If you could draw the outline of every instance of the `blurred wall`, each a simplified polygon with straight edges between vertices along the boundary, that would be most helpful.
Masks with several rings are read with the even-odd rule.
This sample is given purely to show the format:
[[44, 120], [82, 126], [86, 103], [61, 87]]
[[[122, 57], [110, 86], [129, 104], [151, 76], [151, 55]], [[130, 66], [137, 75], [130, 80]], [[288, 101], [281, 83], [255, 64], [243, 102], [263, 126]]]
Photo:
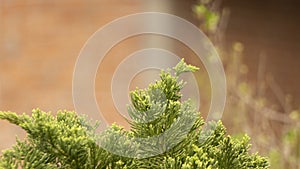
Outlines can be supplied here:
[[[103, 0], [99, 1], [93, 0], [88, 1], [72, 0], [63, 0], [65, 1], [53, 0], [38, 1], [32, 0], [0, 0], [0, 109], [13, 111], [19, 113], [25, 112], [29, 113], [34, 108], [39, 108], [43, 110], [55, 112], [60, 109], [74, 110], [72, 99], [72, 80], [73, 70], [80, 50], [91, 35], [102, 26], [112, 20], [125, 15], [140, 11], [140, 1], [136, 0]], [[3, 121], [0, 121], [0, 150], [9, 147], [15, 140], [16, 135], [23, 137], [25, 132]], [[131, 48], [127, 44], [126, 48], [120, 48], [125, 53]]]
[[256, 87], [259, 88], [263, 85], [261, 82], [266, 80], [268, 74], [274, 78], [272, 89], [274, 91], [269, 91], [269, 99], [278, 102], [278, 97], [280, 98], [279, 102], [285, 102], [286, 99], [291, 99], [292, 104], [296, 106], [296, 108], [300, 108], [300, 92], [299, 88], [300, 84], [300, 80], [299, 76], [300, 70], [300, 36], [299, 32], [300, 28], [300, 2], [297, 0], [253, 0], [249, 1], [233, 0], [222, 0], [222, 8], [226, 8], [230, 10], [230, 14], [225, 34], [224, 46], [231, 48], [232, 43], [238, 41], [244, 43], [244, 61], [249, 67], [249, 77], [252, 82], [256, 82]]

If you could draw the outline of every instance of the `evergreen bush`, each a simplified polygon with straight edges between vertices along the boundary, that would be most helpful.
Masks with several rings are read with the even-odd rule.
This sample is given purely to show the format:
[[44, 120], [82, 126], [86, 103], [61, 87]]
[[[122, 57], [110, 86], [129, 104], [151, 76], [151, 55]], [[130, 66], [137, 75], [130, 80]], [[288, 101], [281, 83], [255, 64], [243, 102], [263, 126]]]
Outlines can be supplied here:
[[[17, 143], [10, 149], [4, 151], [0, 158], [0, 168], [7, 169], [52, 169], [56, 168], [69, 169], [135, 169], [139, 168], [160, 169], [263, 169], [270, 168], [267, 159], [256, 154], [249, 153], [249, 137], [245, 135], [242, 139], [233, 138], [226, 134], [226, 130], [220, 121], [207, 124], [211, 130], [203, 130], [204, 120], [193, 106], [191, 100], [181, 101], [181, 95], [180, 90], [184, 87], [184, 82], [178, 78], [180, 74], [186, 72], [193, 72], [197, 70], [195, 66], [188, 65], [182, 60], [173, 69], [174, 73], [170, 70], [161, 70], [160, 79], [146, 89], [137, 89], [130, 93], [131, 103], [128, 107], [128, 112], [132, 119], [129, 123], [131, 124], [131, 130], [126, 130], [115, 124], [101, 134], [96, 134], [97, 125], [92, 125], [86, 118], [71, 111], [59, 111], [55, 116], [50, 113], [44, 112], [38, 109], [33, 110], [31, 116], [25, 114], [19, 115], [12, 112], [0, 112], [0, 118], [8, 121], [23, 128], [28, 134], [26, 139], [21, 141], [17, 139]], [[146, 143], [141, 144], [137, 138], [149, 138], [159, 136], [165, 133], [170, 133], [161, 137], [157, 137], [159, 141]], [[126, 157], [118, 155], [124, 153], [130, 156]], [[113, 150], [118, 153], [113, 153], [107, 150]], [[124, 146], [129, 148], [124, 150]]]

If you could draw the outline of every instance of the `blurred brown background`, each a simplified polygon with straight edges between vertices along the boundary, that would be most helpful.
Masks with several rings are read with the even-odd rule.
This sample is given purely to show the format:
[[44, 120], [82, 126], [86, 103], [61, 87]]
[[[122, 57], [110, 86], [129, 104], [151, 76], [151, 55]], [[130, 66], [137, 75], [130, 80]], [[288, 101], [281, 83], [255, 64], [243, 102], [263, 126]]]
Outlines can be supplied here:
[[245, 55], [244, 60], [249, 66], [250, 74], [252, 81], [259, 81], [258, 76], [259, 72], [259, 63], [264, 62], [265, 66], [264, 71], [273, 75], [276, 82], [282, 89], [284, 93], [294, 95], [294, 104], [300, 105], [300, 91], [299, 87], [300, 83], [300, 79], [299, 75], [300, 69], [300, 12], [300, 2], [296, 0], [254, 0], [250, 1], [224, 0], [222, 4], [223, 7], [227, 7], [230, 11], [230, 15], [225, 33], [226, 41], [225, 45], [230, 46], [231, 42], [238, 41], [242, 42], [245, 46], [244, 55]]
[[[103, 25], [122, 16], [138, 12], [151, 11], [162, 11], [176, 14], [192, 22], [198, 26], [198, 21], [192, 11], [192, 5], [199, 3], [193, 0], [155, 1], [124, 0], [120, 1], [114, 0], [90, 0], [86, 1], [74, 0], [46, 0], [42, 1], [28, 0], [0, 0], [0, 110], [11, 110], [19, 113], [28, 112], [37, 107], [43, 110], [55, 112], [60, 109], [73, 110], [72, 93], [72, 79], [73, 71], [79, 51], [90, 36]], [[220, 1], [218, 8], [227, 8], [230, 12], [224, 32], [224, 37], [222, 41], [225, 50], [230, 50], [232, 45], [236, 41], [242, 42], [245, 46], [244, 53], [244, 59], [249, 68], [248, 78], [259, 88], [261, 71], [272, 76], [277, 85], [273, 86], [279, 95], [284, 99], [288, 96], [292, 97], [292, 105], [300, 105], [300, 80], [299, 76], [300, 68], [300, 33], [300, 21], [299, 2], [291, 0], [286, 1], [278, 0], [251, 0], [246, 1], [232, 0]], [[104, 73], [98, 77], [104, 79], [110, 78], [113, 69], [121, 59], [137, 49], [138, 38], [128, 40], [130, 45], [118, 44], [117, 49], [108, 54], [117, 58], [105, 61], [102, 68]], [[0, 120], [0, 150], [10, 147], [15, 141], [15, 136], [24, 137], [24, 131]], [[109, 81], [100, 84], [99, 93], [103, 93], [98, 97], [101, 101], [110, 95], [107, 86]], [[111, 111], [112, 99], [108, 99], [105, 111]], [[231, 117], [230, 113], [223, 116]], [[184, 54], [184, 50], [178, 52]], [[271, 100], [278, 97], [270, 97]]]
[[[140, 9], [138, 1], [126, 0], [121, 2], [116, 0], [88, 1], [70, 0], [58, 1], [12, 0], [0, 0], [0, 104], [1, 110], [8, 110], [20, 113], [25, 112], [31, 112], [32, 109], [37, 107], [43, 110], [55, 112], [60, 109], [74, 110], [72, 100], [72, 79], [73, 71], [79, 51], [90, 36], [98, 29], [105, 24], [116, 18], [132, 13], [138, 12]], [[0, 137], [0, 149], [2, 150], [10, 146], [14, 142], [16, 135], [22, 137], [24, 133], [19, 129], [1, 120]]]

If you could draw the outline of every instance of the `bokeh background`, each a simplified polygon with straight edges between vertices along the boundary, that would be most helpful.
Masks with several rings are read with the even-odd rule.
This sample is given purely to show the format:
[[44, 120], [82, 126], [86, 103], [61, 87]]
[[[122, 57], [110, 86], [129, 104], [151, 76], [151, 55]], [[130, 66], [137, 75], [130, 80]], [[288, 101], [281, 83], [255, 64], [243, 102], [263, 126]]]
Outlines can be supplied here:
[[[155, 1], [125, 0], [62, 0], [45, 0], [41, 1], [29, 0], [0, 0], [0, 110], [30, 113], [33, 108], [39, 108], [45, 111], [55, 112], [60, 109], [74, 110], [72, 98], [72, 76], [77, 57], [81, 49], [89, 37], [102, 26], [119, 17], [139, 12], [149, 11], [168, 12], [179, 16], [193, 23], [206, 33], [218, 49], [223, 61], [228, 83], [228, 95], [226, 109], [222, 119], [227, 128], [229, 133], [237, 136], [241, 133], [246, 133], [252, 137], [252, 152], [259, 151], [263, 154], [270, 157], [272, 168], [300, 168], [300, 130], [299, 126], [300, 84], [300, 2], [293, 0], [207, 0], [203, 1], [189, 0]], [[113, 48], [102, 62], [98, 71], [95, 90], [99, 104], [105, 105], [102, 110], [106, 112], [105, 116], [110, 123], [116, 121], [122, 125], [128, 125], [116, 112], [111, 97], [110, 84], [113, 72], [120, 62], [132, 52], [145, 47], [160, 47], [171, 50], [191, 63], [195, 64], [201, 68], [198, 81], [201, 94], [201, 111], [205, 117], [210, 101], [210, 86], [205, 69], [200, 62], [187, 47], [174, 40], [163, 37], [145, 35], [127, 39]], [[22, 130], [4, 121], [0, 121], [0, 151], [8, 148], [15, 143], [16, 136], [22, 138], [26, 135]], [[141, 46], [140, 42], [150, 38], [152, 43]], [[143, 79], [138, 77], [136, 84]], [[131, 88], [135, 88], [135, 84], [131, 84]]]

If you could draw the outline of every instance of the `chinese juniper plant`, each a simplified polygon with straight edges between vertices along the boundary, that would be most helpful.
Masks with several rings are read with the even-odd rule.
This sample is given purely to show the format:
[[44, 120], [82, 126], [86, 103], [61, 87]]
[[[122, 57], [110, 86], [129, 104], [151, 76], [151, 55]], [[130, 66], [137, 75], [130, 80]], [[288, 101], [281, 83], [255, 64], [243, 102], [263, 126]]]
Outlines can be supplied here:
[[[59, 111], [55, 116], [37, 109], [33, 110], [31, 117], [25, 114], [19, 115], [12, 112], [0, 112], [0, 118], [8, 121], [23, 128], [28, 134], [26, 139], [21, 141], [17, 139], [17, 143], [10, 149], [3, 151], [0, 160], [0, 168], [7, 169], [52, 169], [56, 168], [71, 169], [117, 169], [121, 168], [132, 169], [140, 168], [159, 169], [265, 169], [270, 168], [267, 159], [256, 154], [249, 154], [249, 139], [246, 135], [241, 139], [235, 139], [226, 134], [225, 128], [220, 121], [208, 124], [214, 129], [208, 134], [202, 131], [204, 122], [189, 100], [181, 102], [181, 95], [180, 90], [184, 87], [184, 82], [179, 80], [179, 75], [184, 72], [193, 72], [197, 70], [195, 66], [188, 65], [182, 60], [173, 68], [174, 74], [171, 70], [161, 71], [160, 76], [160, 80], [151, 85], [146, 89], [137, 89], [130, 93], [131, 100], [131, 104], [128, 108], [128, 112], [133, 120], [129, 122], [132, 126], [130, 131], [125, 130], [121, 127], [114, 124], [108, 129], [100, 135], [95, 133], [97, 126], [88, 122], [85, 117], [79, 115], [72, 111]], [[170, 130], [173, 128], [167, 137], [162, 137], [159, 142], [152, 142], [140, 144], [135, 138], [149, 138], [154, 137]], [[120, 151], [132, 152], [133, 157], [125, 157], [116, 153], [110, 153], [113, 146], [117, 151], [119, 146], [125, 146], [129, 147]], [[185, 123], [193, 122], [186, 132]], [[177, 143], [173, 139], [181, 140]], [[101, 143], [97, 144], [100, 138]]]

